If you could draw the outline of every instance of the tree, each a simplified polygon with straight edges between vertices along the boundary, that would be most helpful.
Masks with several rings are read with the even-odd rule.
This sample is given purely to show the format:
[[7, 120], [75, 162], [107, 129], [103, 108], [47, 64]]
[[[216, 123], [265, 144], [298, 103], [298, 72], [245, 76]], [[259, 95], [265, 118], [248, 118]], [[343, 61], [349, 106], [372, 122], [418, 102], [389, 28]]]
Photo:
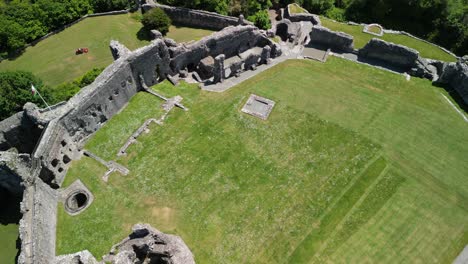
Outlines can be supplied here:
[[261, 10], [251, 16], [247, 17], [248, 20], [252, 22], [258, 27], [262, 29], [267, 29], [271, 28], [271, 23], [268, 12], [267, 10]]
[[334, 7], [334, 4], [335, 0], [304, 0], [303, 3], [303, 7], [307, 9], [308, 11], [312, 13], [323, 14], [327, 12], [330, 9]]
[[155, 29], [159, 31], [164, 35], [166, 35], [172, 22], [168, 16], [162, 9], [158, 8], [154, 8], [146, 12], [143, 16], [142, 23], [144, 27], [148, 30], [152, 30]]
[[22, 110], [25, 103], [32, 102], [41, 107], [45, 107], [45, 106], [41, 99], [37, 96], [33, 96], [31, 92], [31, 83], [39, 90], [41, 94], [46, 100], [50, 99], [49, 89], [44, 86], [41, 80], [31, 73], [22, 71], [15, 71], [13, 72], [0, 72], [0, 121]]

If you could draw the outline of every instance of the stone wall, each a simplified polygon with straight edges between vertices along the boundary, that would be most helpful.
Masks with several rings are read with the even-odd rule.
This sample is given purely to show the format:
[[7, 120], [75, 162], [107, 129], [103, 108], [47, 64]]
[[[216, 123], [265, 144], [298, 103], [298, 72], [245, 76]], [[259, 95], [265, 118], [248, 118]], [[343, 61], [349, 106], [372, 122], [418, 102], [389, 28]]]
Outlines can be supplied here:
[[256, 47], [274, 46], [274, 43], [269, 39], [257, 28], [253, 26], [248, 25], [246, 26], [228, 27], [221, 31], [204, 38], [201, 40], [192, 44], [186, 45], [181, 45], [169, 48], [171, 55], [171, 68], [175, 73], [186, 68], [191, 69], [195, 69], [202, 59], [210, 56], [214, 58], [219, 55], [224, 54], [226, 58], [230, 58], [250, 49]]
[[354, 38], [350, 35], [343, 32], [336, 32], [324, 27], [320, 26], [314, 26], [310, 34], [310, 43], [315, 44], [322, 45], [327, 48], [332, 48], [332, 50], [336, 50], [340, 51], [351, 52], [354, 50]]
[[[85, 141], [106, 122], [122, 109], [134, 95], [145, 87], [150, 87], [192, 65], [198, 65], [201, 59], [208, 56], [221, 56], [232, 57], [255, 48], [271, 52], [272, 56], [280, 55], [278, 48], [264, 33], [254, 26], [247, 25], [227, 28], [190, 45], [179, 45], [167, 39], [159, 39], [152, 41], [149, 45], [132, 52], [119, 43], [112, 41], [111, 50], [116, 60], [101, 73], [92, 84], [84, 88], [67, 102], [57, 105], [46, 111], [38, 109], [35, 105], [28, 103], [23, 111], [0, 123], [0, 151], [16, 148], [21, 152], [32, 153], [29, 163], [30, 167], [22, 179], [25, 187], [21, 208], [23, 215], [20, 225], [20, 236], [22, 240], [22, 250], [19, 263], [51, 263], [55, 255], [55, 239], [57, 194], [55, 189], [60, 188], [72, 160], [80, 158]], [[266, 64], [270, 56], [260, 54]]]
[[375, 38], [373, 38], [370, 42], [366, 44], [363, 48], [359, 50], [359, 56], [369, 59], [373, 59], [381, 61], [389, 64], [396, 67], [399, 67], [405, 70], [408, 70], [415, 66], [417, 60], [419, 56], [419, 52], [415, 50], [402, 45], [400, 45], [388, 42]]
[[127, 104], [131, 97], [141, 89], [140, 74], [147, 86], [151, 86], [164, 79], [170, 71], [169, 64], [170, 59], [168, 49], [162, 40], [156, 40], [149, 45], [120, 58], [108, 67], [104, 71], [92, 84], [84, 88], [65, 105], [60, 111], [65, 112], [63, 116], [49, 123], [33, 156], [41, 160], [43, 169], [40, 176], [45, 182], [61, 185], [71, 160], [78, 156], [80, 149], [88, 137], [99, 129], [102, 125]]
[[52, 263], [55, 257], [56, 232], [57, 210], [57, 192], [39, 179], [32, 183], [26, 183], [26, 187], [21, 205], [21, 210], [23, 214], [23, 218], [21, 219], [19, 231], [22, 244], [21, 247], [21, 253], [18, 259], [18, 264], [43, 263]]
[[440, 76], [437, 81], [438, 83], [450, 85], [461, 97], [466, 104], [468, 104], [468, 56], [464, 56], [457, 61], [459, 62], [453, 63], [444, 63], [442, 70], [439, 74]]
[[217, 13], [200, 10], [195, 10], [186, 8], [176, 7], [158, 4], [151, 1], [146, 1], [146, 3], [142, 5], [143, 13], [153, 8], [159, 8], [165, 11], [171, 19], [175, 24], [185, 25], [193, 27], [208, 28], [206, 29], [220, 30], [226, 27], [231, 26], [235, 26], [241, 24], [250, 24], [249, 22], [241, 20], [238, 18], [217, 14]]
[[26, 115], [25, 111], [22, 111], [0, 122], [0, 151], [6, 151], [13, 148], [17, 150], [20, 153], [32, 153], [39, 139], [42, 132], [42, 128], [36, 124]]

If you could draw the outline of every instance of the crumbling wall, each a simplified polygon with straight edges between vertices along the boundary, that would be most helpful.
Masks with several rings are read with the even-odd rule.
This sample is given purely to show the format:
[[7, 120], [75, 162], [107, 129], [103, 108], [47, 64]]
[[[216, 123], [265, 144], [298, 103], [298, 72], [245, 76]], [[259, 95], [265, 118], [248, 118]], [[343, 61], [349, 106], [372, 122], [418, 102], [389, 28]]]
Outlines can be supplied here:
[[414, 67], [419, 56], [419, 52], [415, 50], [402, 45], [400, 45], [388, 42], [375, 38], [374, 37], [371, 41], [366, 44], [363, 48], [359, 50], [359, 56], [370, 59], [375, 59], [389, 64], [398, 67], [408, 70], [413, 67]]
[[21, 219], [19, 231], [22, 244], [21, 249], [21, 253], [18, 259], [18, 264], [43, 263], [53, 263], [55, 255], [57, 210], [57, 192], [39, 179], [32, 183], [28, 183], [24, 193], [23, 200], [21, 204], [21, 210], [23, 214], [23, 218]]
[[236, 27], [229, 27], [219, 32], [214, 33], [210, 36], [206, 37], [199, 41], [188, 45], [181, 45], [169, 48], [171, 55], [171, 68], [173, 72], [178, 72], [186, 68], [195, 69], [201, 60], [209, 56], [214, 58], [222, 54], [227, 58], [243, 53], [243, 52], [255, 47], [265, 47], [267, 44], [273, 48], [274, 45], [272, 41], [257, 28], [253, 26], [238, 26]]
[[0, 189], [7, 191], [11, 195], [21, 198], [23, 194], [24, 187], [22, 186], [21, 182], [29, 176], [30, 170], [30, 155], [26, 154], [19, 154], [11, 152], [4, 152], [0, 151]]
[[443, 84], [447, 84], [457, 92], [461, 97], [466, 104], [468, 104], [468, 55], [461, 58], [455, 63], [444, 63], [441, 73], [440, 71], [440, 76], [437, 82]]
[[142, 8], [144, 12], [149, 10], [153, 8], [159, 8], [165, 11], [171, 19], [175, 24], [185, 25], [193, 27], [208, 28], [206, 29], [220, 30], [226, 27], [231, 26], [235, 26], [241, 24], [251, 24], [238, 18], [217, 14], [217, 13], [200, 10], [196, 10], [185, 8], [163, 5], [148, 1], [147, 3], [142, 5]]
[[[0, 144], [4, 149], [29, 144], [27, 151], [32, 154], [30, 162], [31, 169], [27, 180], [23, 179], [26, 187], [21, 208], [23, 215], [20, 225], [20, 236], [22, 240], [22, 250], [19, 263], [50, 263], [55, 254], [55, 229], [57, 197], [56, 189], [61, 186], [71, 161], [80, 157], [85, 141], [106, 122], [126, 105], [132, 96], [145, 87], [151, 86], [191, 65], [198, 65], [201, 59], [207, 56], [220, 56], [233, 57], [255, 48], [258, 52], [246, 58], [265, 63], [269, 62], [269, 56], [278, 56], [282, 51], [257, 28], [252, 26], [237, 26], [228, 28], [187, 46], [180, 46], [166, 39], [157, 39], [147, 46], [131, 52], [122, 45], [116, 42], [111, 45], [116, 61], [105, 69], [92, 84], [84, 88], [67, 102], [47, 111], [42, 111], [32, 104], [25, 105], [25, 110], [2, 123]], [[34, 136], [27, 135], [33, 131], [21, 131], [31, 127], [40, 128]], [[30, 141], [26, 142], [20, 138], [11, 138], [9, 133], [23, 135]]]
[[141, 75], [146, 85], [151, 86], [164, 79], [166, 75], [170, 73], [169, 62], [169, 53], [166, 46], [162, 40], [156, 40], [149, 45], [139, 49], [119, 59], [105, 69], [103, 73], [90, 85], [82, 89], [79, 94], [70, 99], [62, 111], [66, 113], [56, 120], [51, 121], [48, 125], [34, 154], [42, 163], [41, 179], [50, 184], [60, 186], [65, 176], [71, 160], [78, 156], [85, 139], [95, 132], [108, 120], [127, 104], [131, 97], [141, 89], [139, 76]]
[[0, 151], [6, 151], [12, 148], [16, 149], [20, 153], [32, 153], [39, 139], [42, 132], [42, 128], [36, 124], [26, 115], [25, 111], [22, 111], [0, 122]]
[[331, 48], [334, 50], [349, 52], [352, 52], [354, 49], [354, 38], [350, 35], [343, 32], [336, 32], [324, 27], [320, 26], [314, 26], [310, 34], [310, 43], [315, 44], [322, 45], [327, 48]]

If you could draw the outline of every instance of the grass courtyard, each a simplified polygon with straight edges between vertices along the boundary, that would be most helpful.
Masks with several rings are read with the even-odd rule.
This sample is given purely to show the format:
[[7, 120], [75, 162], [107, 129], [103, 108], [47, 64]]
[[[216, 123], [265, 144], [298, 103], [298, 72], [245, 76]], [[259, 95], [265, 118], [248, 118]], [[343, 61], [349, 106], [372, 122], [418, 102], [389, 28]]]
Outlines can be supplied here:
[[381, 37], [380, 37], [363, 32], [363, 26], [358, 26], [341, 23], [336, 22], [325, 17], [321, 16], [321, 21], [323, 26], [328, 28], [334, 31], [341, 31], [354, 36], [354, 45], [357, 50], [363, 47], [373, 38], [379, 38], [386, 41], [391, 42], [409, 47], [415, 49], [419, 51], [422, 57], [427, 58], [451, 62], [455, 62], [456, 58], [448, 53], [439, 48], [435, 46], [416, 39], [410, 37], [405, 35], [391, 34], [385, 34]]
[[[205, 92], [185, 83], [176, 88], [166, 83], [152, 87], [167, 96], [182, 95], [189, 111], [173, 110], [163, 126], [152, 125], [149, 132], [128, 149], [128, 156], [117, 158], [116, 153], [128, 137], [148, 118], [161, 116], [160, 101], [148, 94], [137, 94], [123, 111], [108, 122], [87, 144], [86, 148], [106, 159], [115, 160], [129, 168], [131, 172], [127, 177], [114, 173], [107, 184], [100, 180], [106, 169], [90, 158], [74, 162], [65, 180], [64, 187], [80, 178], [94, 194], [95, 200], [85, 212], [75, 217], [68, 216], [60, 204], [57, 234], [57, 255], [87, 249], [99, 257], [106, 253], [110, 247], [128, 235], [133, 224], [144, 221], [163, 231], [180, 235], [191, 249], [199, 263], [396, 263], [450, 263], [468, 242], [468, 186], [467, 181], [468, 125], [443, 98], [444, 91], [431, 85], [429, 81], [414, 78], [407, 82], [402, 76], [332, 57], [324, 64], [312, 61], [294, 60], [280, 64], [221, 94]], [[269, 119], [264, 122], [239, 111], [252, 92], [277, 102]]]
[[[43, 41], [32, 47], [27, 48], [24, 53], [15, 59], [0, 62], [0, 71], [15, 70], [21, 70], [30, 71], [40, 77], [47, 84], [53, 86], [76, 79], [95, 67], [105, 67], [112, 63], [113, 59], [109, 47], [110, 40], [114, 39], [120, 41], [130, 49], [133, 50], [148, 44], [150, 42], [144, 38], [138, 36], [142, 26], [140, 22], [133, 18], [131, 14], [118, 15], [88, 18]], [[192, 40], [196, 40], [212, 33], [208, 30], [172, 26], [167, 36], [179, 42], [184, 42]], [[75, 50], [81, 47], [89, 47], [89, 54], [75, 55]]]
[[16, 242], [18, 238], [19, 232], [19, 224], [11, 224], [5, 225], [1, 224], [0, 227], [0, 263], [15, 263], [15, 259], [19, 249], [16, 248]]

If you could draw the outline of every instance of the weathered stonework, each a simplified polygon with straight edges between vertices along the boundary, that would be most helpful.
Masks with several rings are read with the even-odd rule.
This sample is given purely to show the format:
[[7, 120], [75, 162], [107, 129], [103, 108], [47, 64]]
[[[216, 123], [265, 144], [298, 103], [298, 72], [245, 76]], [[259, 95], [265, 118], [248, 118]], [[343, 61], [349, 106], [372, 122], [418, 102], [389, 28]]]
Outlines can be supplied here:
[[90, 191], [80, 180], [77, 180], [65, 189], [61, 191], [59, 199], [63, 204], [66, 212], [71, 215], [74, 216], [79, 214], [88, 208], [92, 204], [94, 197]]
[[129, 49], [119, 42], [114, 40], [111, 40], [110, 44], [110, 48], [112, 55], [114, 59], [115, 60], [119, 59], [119, 58], [127, 56], [131, 52]]
[[133, 232], [128, 237], [118, 244], [113, 246], [113, 247], [108, 255], [104, 256], [104, 261], [117, 264], [118, 263], [150, 263], [173, 264], [194, 264], [195, 262], [192, 254], [190, 250], [180, 237], [172, 235], [165, 234], [147, 224], [137, 224], [132, 228]]
[[400, 45], [388, 42], [375, 38], [373, 38], [370, 42], [366, 44], [363, 48], [359, 50], [359, 56], [370, 59], [374, 59], [379, 60], [392, 65], [408, 70], [415, 66], [416, 61], [419, 57], [419, 52], [415, 50], [402, 45]]
[[241, 111], [245, 113], [259, 118], [263, 120], [267, 120], [272, 110], [275, 105], [275, 102], [266, 98], [256, 95], [252, 94], [249, 98], [244, 106]]
[[213, 75], [214, 73], [213, 81], [214, 83], [223, 82], [225, 77], [224, 76], [224, 65], [225, 55], [223, 54], [219, 55], [214, 59], [214, 64]]
[[466, 104], [468, 104], [468, 56], [464, 56], [457, 61], [459, 62], [453, 63], [445, 63], [440, 74], [440, 76], [436, 83], [447, 84], [452, 88], [459, 94]]
[[310, 43], [324, 46], [326, 48], [330, 48], [333, 50], [348, 52], [352, 52], [354, 49], [354, 38], [350, 35], [343, 32], [338, 32], [332, 31], [327, 28], [320, 26], [314, 26], [310, 34]]

